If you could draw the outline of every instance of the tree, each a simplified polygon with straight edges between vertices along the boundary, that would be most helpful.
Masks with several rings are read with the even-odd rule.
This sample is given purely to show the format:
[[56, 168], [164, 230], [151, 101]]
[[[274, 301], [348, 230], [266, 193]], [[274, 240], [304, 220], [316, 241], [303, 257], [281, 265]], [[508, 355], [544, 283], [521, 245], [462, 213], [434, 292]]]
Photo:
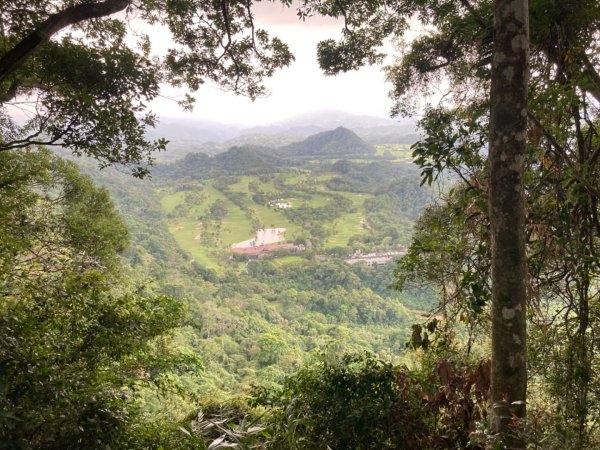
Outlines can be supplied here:
[[[537, 398], [551, 406], [556, 427], [566, 446], [589, 449], [593, 430], [600, 418], [594, 405], [600, 386], [594, 367], [598, 367], [599, 359], [593, 337], [600, 325], [593, 311], [599, 300], [598, 277], [600, 266], [597, 249], [599, 244], [598, 137], [600, 90], [600, 61], [598, 57], [598, 31], [600, 27], [600, 6], [596, 1], [530, 1], [530, 58], [531, 72], [526, 140], [524, 199], [526, 203], [525, 237], [528, 255], [527, 295], [533, 339], [529, 341], [531, 381], [545, 394]], [[424, 182], [433, 183], [441, 173], [448, 172], [460, 180], [446, 197], [447, 204], [439, 212], [452, 222], [463, 222], [456, 229], [459, 252], [451, 253], [442, 233], [430, 228], [441, 245], [427, 246], [420, 240], [413, 242], [408, 258], [398, 269], [404, 277], [430, 280], [443, 287], [443, 300], [457, 301], [456, 309], [475, 317], [468, 324], [477, 325], [479, 334], [488, 332], [486, 321], [476, 318], [485, 316], [490, 289], [490, 221], [487, 204], [490, 182], [486, 156], [489, 140], [489, 100], [493, 46], [492, 2], [484, 1], [404, 1], [390, 6], [381, 2], [308, 2], [308, 10], [347, 19], [342, 40], [321, 46], [321, 64], [329, 74], [353, 67], [337, 64], [341, 56], [364, 62], [369, 39], [356, 46], [357, 38], [401, 32], [402, 17], [415, 14], [430, 29], [403, 47], [401, 56], [386, 71], [392, 86], [393, 114], [409, 114], [423, 106], [425, 111], [421, 122], [424, 138], [413, 147], [416, 162], [421, 168]], [[438, 260], [451, 261], [451, 267], [438, 273], [426, 269], [430, 248], [443, 254]], [[422, 100], [443, 88], [443, 101], [432, 104]]]
[[168, 333], [183, 324], [185, 309], [181, 302], [162, 295], [151, 295], [130, 285], [123, 275], [117, 252], [127, 243], [127, 232], [105, 190], [96, 188], [87, 177], [81, 175], [73, 163], [65, 162], [45, 151], [2, 152], [0, 155], [0, 329], [0, 448], [82, 449], [116, 445], [123, 439], [130, 443], [135, 439], [127, 427], [139, 424], [140, 416], [136, 401], [136, 391], [144, 387], [167, 385], [166, 373], [180, 370], [184, 372], [198, 370], [199, 364], [196, 357], [169, 348]]
[[492, 253], [491, 258], [492, 298], [491, 421], [494, 431], [505, 435], [503, 441], [507, 448], [526, 448], [523, 441], [507, 437], [513, 418], [523, 418], [525, 414], [527, 379], [526, 356], [526, 316], [527, 312], [524, 189], [524, 168], [527, 128], [527, 95], [529, 50], [528, 7], [527, 0], [515, 1], [495, 0], [494, 5], [494, 47], [491, 73], [489, 159], [489, 215]]
[[[127, 0], [33, 2], [24, 9], [20, 1], [2, 1], [0, 20], [0, 151], [25, 148], [31, 145], [64, 146], [77, 155], [89, 155], [99, 160], [101, 166], [119, 163], [130, 166], [136, 176], [146, 175], [153, 151], [164, 150], [165, 140], [148, 141], [144, 132], [156, 123], [156, 117], [147, 110], [148, 103], [159, 95], [159, 83], [166, 81], [195, 91], [208, 79], [236, 92], [255, 98], [266, 91], [261, 81], [293, 59], [285, 44], [262, 29], [255, 29], [250, 1], [135, 1]], [[150, 27], [156, 25], [167, 27], [174, 45], [163, 58], [152, 57], [150, 40], [146, 32], [136, 34], [137, 44], [129, 45], [128, 24], [134, 18]], [[193, 99], [187, 94], [181, 106], [190, 107]]]

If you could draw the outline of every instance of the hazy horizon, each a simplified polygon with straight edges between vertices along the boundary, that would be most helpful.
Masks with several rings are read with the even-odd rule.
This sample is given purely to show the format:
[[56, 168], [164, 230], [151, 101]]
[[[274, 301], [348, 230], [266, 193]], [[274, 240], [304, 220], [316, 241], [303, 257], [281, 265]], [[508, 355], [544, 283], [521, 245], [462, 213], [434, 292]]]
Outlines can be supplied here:
[[294, 113], [271, 120], [267, 118], [263, 121], [256, 121], [251, 123], [223, 120], [218, 118], [204, 117], [198, 114], [174, 115], [158, 115], [159, 123], [180, 121], [181, 122], [203, 122], [246, 129], [258, 128], [266, 126], [282, 126], [295, 121], [304, 119], [311, 123], [318, 124], [312, 121], [310, 117], [330, 115], [348, 115], [348, 117], [378, 119], [382, 121], [382, 126], [384, 126], [383, 122], [387, 122], [390, 125], [399, 124], [414, 123], [417, 119], [398, 117], [393, 117], [382, 115], [376, 115], [365, 113], [355, 113], [338, 109], [328, 108], [317, 109]]
[[[310, 18], [303, 22], [299, 20], [294, 8], [284, 8], [280, 5], [259, 3], [255, 11], [257, 26], [264, 28], [272, 35], [280, 37], [290, 48], [296, 59], [289, 67], [277, 71], [274, 76], [264, 81], [271, 94], [254, 100], [224, 91], [211, 82], [207, 82], [193, 95], [196, 100], [193, 112], [183, 111], [174, 100], [181, 97], [183, 91], [164, 85], [161, 97], [149, 105], [159, 118], [182, 118], [211, 120], [217, 122], [245, 126], [254, 126], [271, 123], [320, 110], [333, 110], [352, 114], [388, 118], [392, 103], [388, 96], [390, 86], [386, 81], [382, 68], [393, 61], [389, 56], [385, 63], [334, 76], [325, 76], [318, 66], [316, 52], [316, 44], [323, 39], [338, 39], [342, 28], [341, 21], [328, 18]], [[155, 39], [152, 47], [160, 52], [169, 43]], [[387, 45], [385, 50], [391, 52], [393, 46]]]

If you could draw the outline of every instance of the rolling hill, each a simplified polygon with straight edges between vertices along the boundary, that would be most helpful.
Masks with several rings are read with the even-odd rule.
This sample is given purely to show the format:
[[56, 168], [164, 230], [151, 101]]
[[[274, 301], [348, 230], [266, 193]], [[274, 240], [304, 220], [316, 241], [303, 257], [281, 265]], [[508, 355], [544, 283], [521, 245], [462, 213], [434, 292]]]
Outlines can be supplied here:
[[286, 157], [305, 158], [307, 157], [321, 159], [333, 156], [367, 155], [375, 153], [375, 148], [362, 140], [352, 131], [343, 127], [338, 127], [336, 129], [315, 134], [300, 142], [290, 144], [277, 150], [278, 154]]

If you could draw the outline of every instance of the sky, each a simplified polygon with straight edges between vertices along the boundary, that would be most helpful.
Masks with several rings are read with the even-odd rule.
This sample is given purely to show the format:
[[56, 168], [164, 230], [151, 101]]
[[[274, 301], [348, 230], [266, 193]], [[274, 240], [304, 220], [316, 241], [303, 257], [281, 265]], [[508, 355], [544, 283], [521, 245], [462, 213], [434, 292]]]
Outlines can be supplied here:
[[297, 16], [294, 9], [284, 8], [281, 4], [268, 2], [256, 3], [256, 23], [287, 43], [295, 57], [295, 61], [288, 67], [280, 70], [265, 83], [270, 92], [268, 96], [251, 101], [250, 99], [220, 90], [216, 85], [205, 83], [195, 95], [196, 101], [193, 113], [183, 112], [172, 98], [177, 98], [179, 92], [168, 86], [163, 87], [162, 97], [153, 102], [151, 109], [161, 117], [181, 117], [206, 119], [224, 123], [234, 123], [244, 125], [257, 125], [277, 122], [287, 118], [318, 110], [337, 110], [355, 114], [388, 117], [391, 101], [386, 94], [389, 90], [381, 66], [374, 66], [335, 76], [325, 76], [317, 65], [316, 46], [320, 40], [339, 37], [342, 23], [333, 19], [319, 18], [308, 19], [304, 24]]

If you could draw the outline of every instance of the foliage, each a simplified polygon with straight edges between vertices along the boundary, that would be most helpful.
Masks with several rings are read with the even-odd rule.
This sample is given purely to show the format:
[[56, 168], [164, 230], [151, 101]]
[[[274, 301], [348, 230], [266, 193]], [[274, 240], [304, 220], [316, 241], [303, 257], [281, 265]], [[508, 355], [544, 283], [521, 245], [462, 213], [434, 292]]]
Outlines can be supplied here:
[[163, 389], [177, 387], [169, 379], [168, 372], [187, 372], [199, 369], [199, 360], [194, 354], [173, 350], [167, 335], [182, 324], [186, 311], [182, 303], [164, 295], [150, 295], [129, 286], [126, 280], [118, 275], [121, 266], [116, 252], [124, 247], [127, 240], [126, 228], [116, 213], [106, 191], [95, 187], [89, 178], [79, 174], [75, 166], [43, 151], [0, 154], [2, 202], [0, 221], [2, 240], [2, 264], [0, 268], [0, 379], [0, 438], [5, 448], [96, 448], [118, 440], [138, 418], [137, 391], [145, 386]]
[[[159, 83], [166, 81], [195, 92], [205, 80], [211, 80], [230, 90], [255, 98], [266, 93], [262, 80], [272, 75], [276, 69], [288, 65], [293, 58], [285, 44], [254, 25], [250, 4], [224, 2], [216, 4], [204, 1], [184, 2], [108, 0], [101, 2], [72, 2], [58, 0], [50, 2], [35, 2], [24, 9], [15, 1], [4, 2], [0, 18], [3, 25], [0, 35], [0, 150], [24, 148], [37, 144], [67, 147], [75, 154], [94, 156], [102, 166], [119, 163], [131, 166], [136, 177], [147, 174], [147, 164], [152, 162], [152, 152], [165, 149], [165, 139], [150, 141], [146, 138], [146, 128], [155, 126], [156, 118], [148, 109], [148, 104], [160, 94]], [[137, 31], [133, 37], [128, 29], [133, 16], [149, 30], [158, 25], [168, 32], [173, 45], [161, 59], [151, 53], [150, 32]], [[12, 111], [14, 107], [24, 110], [25, 123], [14, 119]], [[181, 103], [185, 107], [190, 108], [194, 99], [188, 94]]]
[[396, 370], [392, 365], [377, 360], [371, 356], [346, 356], [338, 364], [324, 359], [304, 368], [293, 377], [287, 379], [281, 392], [274, 398], [262, 398], [269, 406], [277, 408], [274, 425], [274, 448], [349, 448], [357, 449], [374, 448], [407, 448], [397, 446], [425, 425], [419, 417], [420, 403], [418, 398], [408, 398], [399, 406], [400, 395]]
[[441, 359], [416, 371], [394, 366], [367, 354], [345, 355], [341, 360], [332, 360], [323, 355], [287, 379], [280, 391], [257, 390], [254, 402], [269, 407], [270, 415], [267, 419], [272, 437], [269, 447], [280, 449], [312, 448], [353, 449], [387, 448], [400, 449], [414, 449], [423, 448], [438, 449], [465, 448], [469, 438], [469, 432], [475, 429], [476, 421], [484, 417], [489, 387], [489, 362], [471, 366]]
[[[540, 395], [539, 400], [556, 406], [557, 420], [569, 428], [569, 435], [578, 436], [574, 448], [586, 448], [597, 433], [599, 418], [597, 409], [598, 379], [594, 376], [598, 353], [593, 336], [597, 335], [598, 275], [598, 170], [597, 145], [600, 92], [599, 61], [597, 57], [600, 10], [597, 1], [566, 2], [530, 1], [531, 65], [525, 182], [526, 187], [529, 319], [530, 337], [530, 382], [537, 390], [550, 394], [550, 399]], [[401, 40], [401, 29], [385, 28], [386, 21], [415, 15], [432, 30], [404, 45], [402, 54], [386, 72], [392, 86], [393, 114], [409, 114], [442, 88], [443, 100], [434, 107], [426, 107], [421, 126], [427, 135], [413, 147], [415, 160], [421, 166], [423, 182], [432, 183], [443, 171], [461, 183], [447, 198], [447, 207], [429, 211], [420, 224], [424, 231], [414, 242], [409, 256], [398, 269], [404, 281], [415, 275], [423, 281], [433, 281], [442, 288], [441, 310], [467, 323], [472, 330], [485, 330], [485, 317], [489, 290], [488, 179], [485, 161], [488, 145], [487, 136], [492, 45], [492, 1], [399, 1], [392, 7], [385, 2], [362, 1], [341, 3], [306, 1], [303, 11], [344, 18], [346, 28], [339, 43], [324, 42], [320, 48], [321, 66], [330, 74], [357, 67], [352, 63], [339, 65], [339, 59], [353, 54], [355, 63], [366, 62], [364, 55], [374, 53], [382, 41], [359, 39], [372, 33], [377, 37], [386, 32]], [[444, 222], [451, 230], [445, 243]], [[555, 336], [562, 336], [566, 343], [558, 343]], [[374, 22], [380, 28], [370, 29]], [[449, 311], [448, 300], [454, 301]]]
[[124, 248], [127, 242], [127, 229], [116, 213], [107, 191], [95, 189], [89, 178], [80, 176], [74, 164], [65, 162], [45, 151], [40, 150], [17, 153], [3, 153], [1, 157], [0, 187], [3, 201], [0, 211], [0, 253], [2, 273], [13, 273], [24, 271], [23, 276], [32, 271], [45, 276], [64, 267], [91, 268], [112, 266], [116, 260], [116, 253]]

